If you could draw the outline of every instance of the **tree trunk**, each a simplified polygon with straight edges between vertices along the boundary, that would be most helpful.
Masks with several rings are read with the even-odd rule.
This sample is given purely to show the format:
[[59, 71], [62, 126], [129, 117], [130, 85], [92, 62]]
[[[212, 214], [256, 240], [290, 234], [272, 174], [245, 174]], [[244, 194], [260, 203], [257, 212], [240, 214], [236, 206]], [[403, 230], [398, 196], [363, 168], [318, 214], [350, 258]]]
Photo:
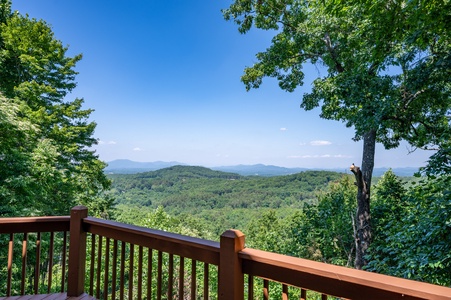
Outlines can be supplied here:
[[357, 199], [357, 209], [355, 221], [356, 221], [355, 236], [356, 255], [355, 262], [355, 269], [362, 269], [367, 263], [365, 256], [371, 241], [371, 230], [370, 207], [370, 188], [374, 164], [376, 137], [376, 131], [373, 130], [366, 133], [363, 140], [363, 150], [362, 167], [361, 169], [353, 164], [350, 169], [354, 173], [356, 180], [356, 185], [358, 186]]

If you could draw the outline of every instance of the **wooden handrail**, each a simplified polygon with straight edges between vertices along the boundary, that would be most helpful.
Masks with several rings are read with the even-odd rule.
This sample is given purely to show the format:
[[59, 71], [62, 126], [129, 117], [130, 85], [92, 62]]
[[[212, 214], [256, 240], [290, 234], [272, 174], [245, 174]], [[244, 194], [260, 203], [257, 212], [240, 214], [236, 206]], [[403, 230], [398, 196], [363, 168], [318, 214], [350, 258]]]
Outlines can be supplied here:
[[445, 287], [374, 273], [343, 267], [313, 261], [249, 248], [246, 248], [239, 252], [239, 256], [242, 260], [243, 268], [244, 273], [295, 286], [304, 288], [326, 294], [349, 299], [451, 299], [451, 289]]
[[50, 232], [65, 231], [69, 231], [70, 225], [70, 216], [48, 216], [46, 217], [24, 217], [4, 218], [0, 218], [0, 234], [7, 233], [13, 233], [36, 232]]
[[178, 234], [121, 223], [113, 221], [99, 219], [91, 217], [86, 217], [83, 222], [84, 230], [88, 232], [109, 238], [126, 242], [132, 244], [145, 247], [172, 254], [196, 260], [215, 265], [219, 265], [219, 256], [220, 246], [218, 242], [191, 237]]

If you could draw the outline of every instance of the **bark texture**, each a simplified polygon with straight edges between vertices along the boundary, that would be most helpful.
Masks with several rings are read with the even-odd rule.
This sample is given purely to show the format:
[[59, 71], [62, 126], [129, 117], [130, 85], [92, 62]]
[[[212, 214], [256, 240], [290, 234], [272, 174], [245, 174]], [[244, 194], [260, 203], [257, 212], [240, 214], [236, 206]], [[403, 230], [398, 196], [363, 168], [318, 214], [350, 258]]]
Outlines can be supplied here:
[[356, 248], [355, 269], [362, 269], [367, 263], [365, 258], [366, 252], [371, 242], [371, 226], [370, 203], [370, 188], [374, 164], [376, 137], [376, 131], [369, 131], [364, 137], [362, 168], [358, 167], [353, 164], [351, 165], [350, 170], [354, 173], [356, 180], [356, 184], [358, 188], [357, 197], [357, 209], [355, 221], [355, 244]]

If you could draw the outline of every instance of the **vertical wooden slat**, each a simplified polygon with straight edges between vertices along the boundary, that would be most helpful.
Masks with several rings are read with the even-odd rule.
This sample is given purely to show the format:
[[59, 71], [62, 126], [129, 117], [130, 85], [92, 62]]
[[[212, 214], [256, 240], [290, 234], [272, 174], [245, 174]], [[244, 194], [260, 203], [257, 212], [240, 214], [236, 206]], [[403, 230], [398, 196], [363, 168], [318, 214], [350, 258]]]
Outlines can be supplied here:
[[209, 265], [208, 263], [204, 263], [204, 281], [203, 298], [204, 300], [208, 300], [209, 298]]
[[99, 235], [98, 240], [97, 260], [96, 280], [96, 298], [99, 299], [100, 299], [101, 280], [102, 260], [102, 243], [103, 237]]
[[161, 300], [162, 294], [162, 252], [160, 251], [158, 251], [158, 255], [157, 272], [157, 300]]
[[61, 282], [61, 292], [62, 294], [65, 290], [66, 269], [67, 253], [67, 233], [65, 230], [63, 233], [62, 258], [62, 271]]
[[125, 261], [126, 243], [123, 241], [122, 240], [121, 247], [121, 259], [120, 278], [120, 299], [124, 299], [124, 295], [125, 275]]
[[269, 298], [269, 281], [267, 280], [263, 280], [263, 298], [264, 300], [268, 300]]
[[133, 296], [133, 279], [134, 261], [134, 244], [130, 244], [129, 264], [129, 273], [128, 292], [128, 299], [134, 299]]
[[288, 286], [284, 284], [282, 286], [282, 300], [288, 300]]
[[109, 280], [108, 275], [109, 277], [109, 257], [110, 239], [108, 238], [106, 238], [105, 245], [105, 253], [104, 257], [105, 261], [104, 270], [104, 280], [103, 295], [103, 299], [107, 299], [108, 297]]
[[149, 300], [153, 298], [151, 298], [152, 292], [152, 268], [153, 256], [152, 249], [148, 248], [148, 257], [147, 276], [147, 299]]
[[173, 254], [169, 254], [168, 271], [168, 299], [172, 299], [173, 293], [173, 277], [174, 259]]
[[94, 279], [95, 261], [95, 245], [96, 235], [92, 234], [91, 235], [91, 253], [90, 258], [91, 256], [90, 267], [90, 284], [89, 293], [90, 295], [94, 295]]
[[47, 293], [49, 293], [50, 295], [52, 285], [53, 275], [53, 266], [54, 248], [54, 232], [51, 232], [50, 235], [49, 255], [48, 259], [49, 261], [48, 266], [49, 264], [48, 277], [48, 282]]
[[197, 280], [196, 260], [192, 259], [191, 274], [191, 300], [196, 300], [196, 296]]
[[254, 277], [252, 275], [248, 275], [248, 300], [253, 300], [254, 298]]
[[141, 246], [139, 246], [138, 257], [138, 292], [137, 299], [140, 300], [142, 299], [142, 286], [143, 268], [143, 247]]
[[35, 265], [34, 284], [34, 294], [38, 294], [39, 281], [40, 273], [40, 266], [41, 246], [41, 232], [39, 232], [37, 233], [36, 244], [36, 258]]
[[27, 254], [27, 247], [28, 233], [24, 233], [23, 235], [22, 250], [22, 261], [21, 284], [21, 295], [24, 295], [25, 293], [25, 288], [26, 274]]
[[325, 294], [322, 294], [321, 297], [322, 300], [327, 300], [328, 298], [329, 297]]
[[111, 299], [114, 300], [115, 300], [116, 294], [116, 290], [117, 272], [117, 255], [118, 241], [116, 240], [114, 240], [113, 245], [113, 253], [112, 272], [112, 292]]
[[304, 289], [301, 289], [301, 293], [300, 300], [306, 300], [307, 299], [306, 292], [308, 292]]
[[14, 238], [14, 234], [11, 233], [10, 236], [8, 248], [8, 264], [7, 269], [8, 267], [7, 284], [7, 288], [6, 295], [7, 297], [11, 296], [11, 285], [12, 271], [13, 251]]
[[179, 277], [179, 289], [178, 294], [179, 292], [179, 300], [184, 300], [184, 282], [185, 272], [184, 268], [185, 266], [185, 261], [184, 257], [180, 257]]
[[85, 276], [86, 252], [86, 233], [83, 229], [83, 219], [87, 217], [88, 211], [86, 207], [82, 206], [77, 206], [71, 209], [70, 224], [70, 241], [68, 265], [68, 279], [67, 296], [72, 297], [77, 297], [84, 293]]

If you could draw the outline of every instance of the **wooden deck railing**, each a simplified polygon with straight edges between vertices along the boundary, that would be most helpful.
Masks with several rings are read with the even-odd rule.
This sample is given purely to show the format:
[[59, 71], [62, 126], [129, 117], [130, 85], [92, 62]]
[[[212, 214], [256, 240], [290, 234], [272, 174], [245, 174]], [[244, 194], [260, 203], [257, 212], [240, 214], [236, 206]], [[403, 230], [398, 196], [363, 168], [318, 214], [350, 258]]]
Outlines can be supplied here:
[[[69, 230], [70, 220], [69, 216], [64, 217], [39, 217], [17, 218], [0, 218], [0, 256], [2, 260], [0, 279], [6, 283], [5, 290], [0, 291], [0, 296], [4, 296], [45, 293], [60, 291], [64, 293], [66, 285], [67, 250], [67, 234]], [[21, 262], [17, 265], [15, 261]]]
[[[316, 262], [248, 248], [245, 248], [245, 237], [241, 232], [233, 230], [226, 231], [221, 237], [220, 243], [151, 229], [88, 217], [86, 207], [76, 207], [71, 211], [70, 222], [70, 243], [67, 280], [64, 270], [60, 287], [63, 291], [67, 285], [67, 296], [77, 296], [85, 292], [99, 299], [222, 299], [226, 300], [243, 299], [326, 299], [336, 297], [347, 299], [451, 299], [451, 289], [444, 287]], [[34, 231], [36, 236], [41, 232], [66, 232], [69, 228], [69, 217], [17, 218], [0, 219], [0, 233], [11, 236], [18, 233], [27, 235]], [[22, 286], [29, 284], [29, 278], [48, 278], [43, 281], [36, 280], [31, 293], [47, 292], [53, 289], [51, 276], [29, 276], [26, 272], [14, 277], [11, 266], [12, 254], [8, 258], [7, 274], [8, 284], [5, 295], [11, 295], [11, 279], [22, 278]], [[9, 253], [13, 253], [12, 246], [15, 242], [11, 238], [7, 246]], [[42, 263], [35, 263], [35, 274], [40, 274], [39, 267]], [[55, 250], [49, 250], [48, 260], [55, 256]], [[30, 289], [19, 290], [17, 294], [30, 293]], [[65, 258], [58, 258], [58, 264], [64, 265]], [[34, 250], [37, 257], [41, 257], [37, 245]], [[27, 249], [27, 238], [24, 238], [23, 249]], [[65, 253], [65, 248], [57, 251]], [[26, 265], [26, 255], [22, 266]], [[55, 266], [54, 258], [50, 265]], [[45, 287], [38, 286], [43, 282]]]

